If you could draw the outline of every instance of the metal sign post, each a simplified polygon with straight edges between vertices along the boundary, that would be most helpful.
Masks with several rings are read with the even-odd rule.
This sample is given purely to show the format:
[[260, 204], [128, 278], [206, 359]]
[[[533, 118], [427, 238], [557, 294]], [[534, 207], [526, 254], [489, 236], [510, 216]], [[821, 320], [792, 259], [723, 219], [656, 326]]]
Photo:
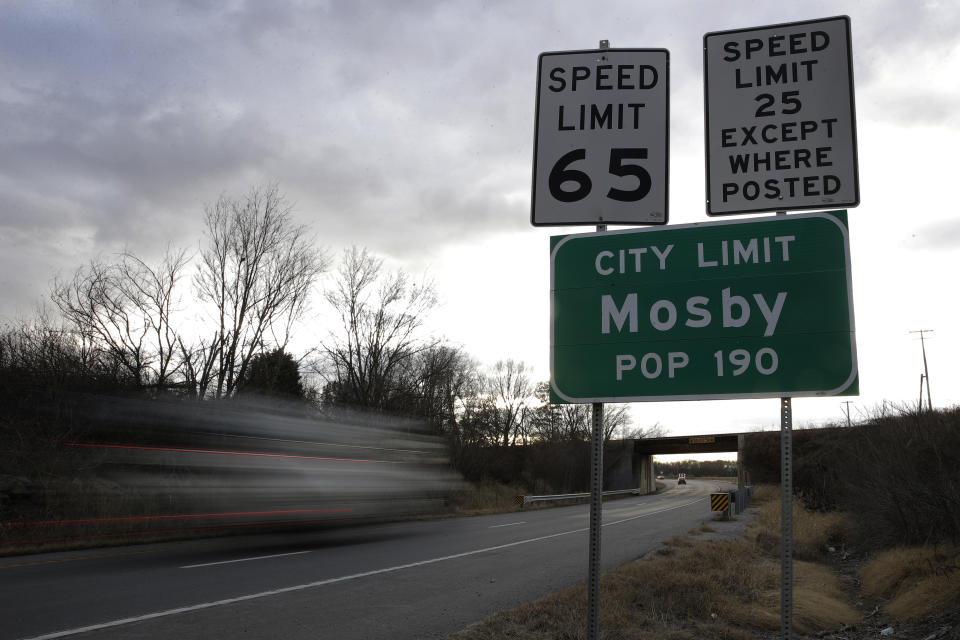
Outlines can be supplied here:
[[[704, 36], [704, 65], [707, 165], [707, 214], [712, 216], [777, 210], [777, 218], [782, 220], [787, 211], [859, 205], [859, 184], [850, 19], [840, 16], [831, 18], [709, 33]], [[793, 593], [792, 428], [791, 395], [800, 395], [796, 385], [777, 384], [781, 404], [781, 638], [792, 640]], [[825, 372], [825, 362], [807, 354], [797, 354], [796, 363]], [[856, 366], [853, 362], [846, 394], [856, 394]], [[850, 316], [851, 349], [854, 353], [852, 312]], [[799, 297], [785, 287], [784, 296]], [[830, 393], [844, 392], [837, 386]]]
[[[603, 403], [592, 403], [591, 464], [590, 510], [589, 537], [588, 586], [588, 623], [587, 634], [588, 640], [596, 640], [599, 636], [599, 586], [601, 566], [602, 512], [603, 486]], [[609, 40], [600, 40], [600, 49], [609, 48]], [[601, 224], [596, 226], [597, 233], [605, 231], [608, 226]]]
[[603, 472], [603, 403], [592, 403], [592, 437], [590, 515], [588, 587], [588, 640], [596, 640], [599, 632], [599, 586], [601, 563], [601, 544]]
[[[781, 397], [781, 404], [781, 571], [781, 640], [792, 640], [793, 592], [792, 588], [793, 582], [792, 550], [793, 543], [792, 492], [792, 405], [790, 397]], [[785, 216], [787, 211], [778, 211], [776, 216]]]
[[[597, 224], [597, 232], [606, 231], [606, 224], [666, 225], [668, 218], [669, 54], [665, 49], [611, 49], [608, 40], [600, 40], [598, 50], [544, 52], [538, 58], [531, 220], [533, 226]], [[592, 640], [598, 635], [599, 586], [602, 513], [603, 467], [603, 403], [599, 400], [592, 403], [592, 469], [590, 502], [588, 636]]]
[[792, 479], [792, 406], [790, 397], [783, 397], [781, 401], [781, 539], [781, 639], [792, 640], [793, 592], [793, 574], [792, 551], [793, 546]]

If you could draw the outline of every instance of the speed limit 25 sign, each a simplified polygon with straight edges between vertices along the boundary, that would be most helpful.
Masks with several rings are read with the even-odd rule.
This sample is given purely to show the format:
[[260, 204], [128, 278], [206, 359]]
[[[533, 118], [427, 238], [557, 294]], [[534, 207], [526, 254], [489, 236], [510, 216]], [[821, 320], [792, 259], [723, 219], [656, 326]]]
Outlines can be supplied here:
[[707, 170], [707, 212], [710, 216], [760, 212], [851, 207], [859, 205], [859, 186], [850, 21], [846, 15], [823, 19], [705, 34], [704, 50]]
[[602, 224], [661, 225], [668, 223], [669, 55], [666, 49], [600, 49], [595, 50], [542, 53], [538, 59], [538, 72], [531, 221], [534, 226]]

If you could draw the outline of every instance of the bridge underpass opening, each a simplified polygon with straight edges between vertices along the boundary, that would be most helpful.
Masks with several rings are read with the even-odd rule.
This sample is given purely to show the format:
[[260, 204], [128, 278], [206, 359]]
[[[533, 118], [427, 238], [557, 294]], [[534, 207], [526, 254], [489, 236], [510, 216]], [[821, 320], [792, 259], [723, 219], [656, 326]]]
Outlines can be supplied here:
[[[637, 440], [633, 441], [633, 458], [632, 465], [634, 476], [637, 480], [637, 486], [642, 493], [651, 493], [656, 490], [656, 482], [653, 456], [680, 455], [684, 454], [698, 456], [705, 454], [718, 453], [736, 454], [736, 475], [738, 488], [742, 488], [746, 485], [745, 473], [742, 463], [742, 452], [745, 433], [722, 434], [687, 436], [672, 436]], [[711, 460], [723, 459], [718, 457]]]

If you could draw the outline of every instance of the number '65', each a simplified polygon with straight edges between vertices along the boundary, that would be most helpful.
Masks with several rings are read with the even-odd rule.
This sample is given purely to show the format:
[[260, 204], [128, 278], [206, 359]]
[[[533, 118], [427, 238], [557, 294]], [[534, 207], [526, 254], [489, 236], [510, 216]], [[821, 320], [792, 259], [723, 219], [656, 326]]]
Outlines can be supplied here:
[[[567, 203], [579, 201], [587, 197], [592, 189], [592, 181], [585, 172], [569, 167], [572, 163], [586, 159], [586, 149], [575, 149], [562, 156], [554, 166], [549, 175], [549, 191], [556, 200]], [[637, 180], [636, 187], [630, 191], [612, 187], [608, 191], [605, 197], [624, 202], [635, 202], [641, 200], [650, 192], [652, 184], [651, 176], [646, 169], [639, 165], [625, 162], [626, 160], [647, 159], [647, 148], [615, 148], [610, 151], [609, 173], [619, 177], [635, 176]], [[569, 182], [575, 183], [576, 187], [570, 190], [563, 190], [563, 185]]]

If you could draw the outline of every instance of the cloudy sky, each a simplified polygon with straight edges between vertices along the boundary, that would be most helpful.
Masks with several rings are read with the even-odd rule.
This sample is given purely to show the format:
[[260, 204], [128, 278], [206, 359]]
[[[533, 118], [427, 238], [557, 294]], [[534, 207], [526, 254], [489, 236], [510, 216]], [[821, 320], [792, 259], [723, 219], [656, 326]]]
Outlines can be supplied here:
[[[854, 398], [797, 399], [793, 419], [799, 424], [843, 418], [842, 400], [851, 399], [854, 419], [889, 402], [916, 402], [923, 365], [920, 344], [912, 330], [932, 329], [927, 346], [933, 402], [937, 407], [960, 403], [960, 336], [957, 328], [960, 224], [956, 203], [960, 105], [960, 2], [845, 2], [461, 1], [184, 2], [21, 2], [0, 6], [0, 146], [0, 324], [30, 315], [46, 295], [51, 281], [92, 259], [126, 249], [155, 260], [167, 245], [196, 248], [202, 233], [202, 208], [223, 193], [239, 196], [253, 186], [276, 182], [295, 207], [295, 214], [333, 254], [351, 245], [365, 246], [395, 266], [434, 277], [443, 304], [430, 319], [435, 328], [484, 363], [509, 358], [524, 360], [542, 380], [549, 376], [549, 235], [587, 231], [586, 227], [534, 228], [529, 223], [537, 55], [542, 52], [595, 48], [602, 38], [615, 47], [656, 47], [670, 50], [670, 223], [705, 222], [702, 42], [707, 32], [843, 15], [851, 17], [856, 91], [861, 205], [849, 212], [861, 395]], [[675, 434], [777, 427], [779, 402], [772, 400], [636, 403], [633, 414], [640, 426], [658, 422]], [[318, 296], [311, 328], [321, 336], [322, 302]]]

